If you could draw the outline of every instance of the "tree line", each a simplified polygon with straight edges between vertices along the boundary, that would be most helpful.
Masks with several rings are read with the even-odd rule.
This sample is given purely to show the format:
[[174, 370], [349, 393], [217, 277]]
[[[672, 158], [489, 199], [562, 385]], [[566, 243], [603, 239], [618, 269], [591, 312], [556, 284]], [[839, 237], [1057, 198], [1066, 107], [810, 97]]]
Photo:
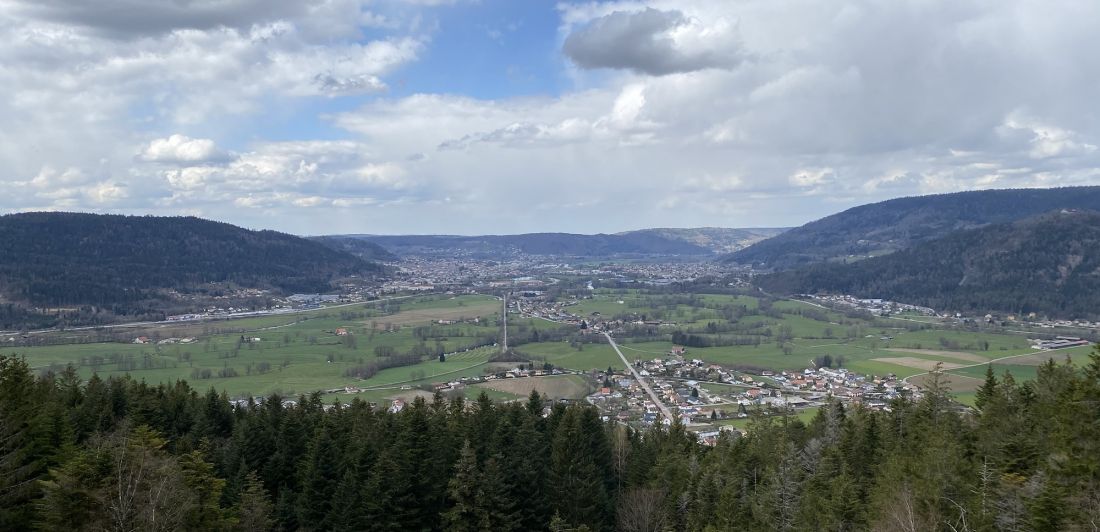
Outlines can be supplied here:
[[744, 437], [724, 433], [708, 447], [678, 424], [641, 431], [602, 421], [594, 407], [547, 402], [534, 393], [525, 401], [498, 404], [486, 398], [418, 399], [396, 412], [360, 401], [344, 406], [324, 405], [316, 393], [291, 403], [277, 396], [238, 406], [212, 389], [202, 394], [184, 382], [153, 385], [126, 377], [80, 379], [72, 368], [35, 375], [21, 358], [0, 357], [0, 529], [155, 530], [547, 530], [559, 531], [774, 530], [1095, 530], [1100, 516], [1100, 359], [1098, 352], [1084, 368], [1051, 362], [1038, 368], [1036, 380], [1023, 382], [989, 371], [972, 410], [958, 408], [937, 373], [928, 377], [926, 393], [918, 400], [897, 399], [885, 411], [831, 403], [806, 424], [793, 417], [754, 417]]

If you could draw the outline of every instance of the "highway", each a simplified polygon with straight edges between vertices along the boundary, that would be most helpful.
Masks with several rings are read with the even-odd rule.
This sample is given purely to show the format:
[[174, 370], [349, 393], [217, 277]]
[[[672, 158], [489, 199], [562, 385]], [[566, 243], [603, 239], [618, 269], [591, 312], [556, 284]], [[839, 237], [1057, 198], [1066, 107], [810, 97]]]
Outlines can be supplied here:
[[609, 333], [602, 332], [605, 337], [637, 381], [647, 393], [653, 402], [659, 409], [664, 417], [671, 421], [674, 417], [669, 409], [659, 398], [651, 387], [636, 370], [623, 354], [617, 344]]

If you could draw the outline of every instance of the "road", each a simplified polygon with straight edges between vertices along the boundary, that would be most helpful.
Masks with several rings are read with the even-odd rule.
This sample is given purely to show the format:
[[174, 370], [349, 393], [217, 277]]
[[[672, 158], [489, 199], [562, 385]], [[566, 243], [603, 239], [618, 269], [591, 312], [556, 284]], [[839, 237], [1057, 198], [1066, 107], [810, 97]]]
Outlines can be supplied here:
[[628, 369], [650, 397], [653, 402], [659, 409], [666, 419], [672, 421], [674, 417], [669, 409], [659, 398], [651, 387], [636, 370], [623, 354], [618, 346], [609, 333], [605, 332], [602, 333], [616, 352]]
[[[1039, 350], [1023, 354], [1007, 356], [977, 363], [952, 368], [948, 370], [944, 370], [944, 374], [950, 374], [958, 370], [987, 365], [1017, 358], [1039, 354], [1052, 353], [1062, 350], [1071, 348], [1060, 348], [1062, 349]], [[838, 311], [836, 309], [803, 300], [791, 299], [791, 301], [797, 301], [812, 306], [832, 311]], [[1027, 334], [1054, 334], [1034, 331], [1010, 330], [1005, 329], [1005, 332], [1013, 332]], [[923, 321], [897, 317], [887, 316], [888, 319], [907, 321], [911, 321], [921, 323], [929, 323]], [[928, 372], [923, 372], [903, 378], [902, 382], [908, 384], [912, 378], [924, 375]]]
[[[972, 364], [955, 367], [943, 371], [943, 373], [948, 374], [958, 370], [998, 363], [1006, 360], [1040, 354], [1054, 353], [1061, 350], [1074, 349], [1074, 347], [1063, 348], [1044, 350], [1039, 350], [1032, 352], [1021, 354], [1008, 356]], [[901, 382], [908, 383], [911, 378], [927, 374], [926, 372], [904, 377]]]
[[384, 301], [406, 299], [424, 294], [413, 295], [397, 296], [372, 300], [326, 306], [315, 309], [292, 310], [283, 312], [273, 312], [259, 311], [220, 317], [211, 316], [193, 320], [185, 320], [134, 322], [104, 325], [75, 327], [71, 327], [63, 329], [54, 328], [29, 331], [24, 333], [17, 331], [0, 331], [0, 335], [33, 335], [60, 332], [67, 332], [139, 327], [173, 325], [183, 325], [213, 321], [223, 321], [272, 316], [289, 316], [323, 311]]
[[[636, 370], [621, 351], [619, 346], [607, 331], [602, 333], [616, 352], [626, 367], [632, 374], [635, 379], [643, 388], [649, 396], [652, 402], [658, 407], [662, 414], [666, 419], [673, 420], [674, 418], [670, 410], [659, 398], [651, 387]], [[522, 316], [522, 310], [517, 299], [517, 310]], [[549, 322], [560, 323], [548, 318], [539, 317]]]
[[508, 308], [507, 295], [503, 295], [502, 316], [502, 332], [501, 353], [506, 354], [508, 350], [508, 321], [507, 312]]

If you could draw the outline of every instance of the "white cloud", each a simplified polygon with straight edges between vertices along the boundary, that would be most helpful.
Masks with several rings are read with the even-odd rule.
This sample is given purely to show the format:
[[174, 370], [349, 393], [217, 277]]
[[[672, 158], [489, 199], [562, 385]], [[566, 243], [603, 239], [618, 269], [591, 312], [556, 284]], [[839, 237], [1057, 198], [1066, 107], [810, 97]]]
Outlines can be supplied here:
[[[860, 203], [904, 195], [983, 188], [1094, 184], [1100, 176], [1100, 125], [1093, 101], [1100, 82], [1100, 57], [1090, 51], [1100, 25], [1100, 6], [1067, 0], [950, 2], [863, 0], [724, 2], [705, 0], [626, 0], [559, 4], [558, 46], [561, 72], [530, 71], [540, 80], [553, 79], [536, 96], [479, 98], [453, 91], [417, 92], [416, 75], [405, 81], [402, 66], [433, 58], [439, 22], [423, 15], [426, 2], [315, 0], [276, 6], [248, 0], [213, 1], [179, 16], [179, 2], [104, 0], [99, 13], [72, 0], [37, 2], [0, 0], [0, 179], [0, 210], [46, 208], [194, 213], [246, 224], [309, 233], [345, 231], [410, 232], [610, 231], [648, 225], [784, 225], [800, 223]], [[441, 80], [459, 66], [432, 63]], [[132, 14], [108, 17], [133, 3]]]
[[836, 178], [835, 171], [831, 168], [814, 168], [812, 169], [801, 169], [789, 177], [789, 182], [793, 185], [800, 187], [816, 187], [832, 183]]
[[571, 32], [564, 42], [563, 51], [573, 61], [582, 68], [628, 69], [648, 74], [661, 75], [711, 68], [731, 68], [741, 61], [742, 55], [738, 47], [733, 25], [722, 16], [708, 24], [675, 10], [665, 11], [649, 8], [636, 11], [615, 11], [592, 20]]
[[228, 154], [218, 149], [212, 139], [194, 139], [177, 133], [166, 138], [153, 139], [138, 157], [147, 162], [178, 163], [216, 162], [228, 159]]

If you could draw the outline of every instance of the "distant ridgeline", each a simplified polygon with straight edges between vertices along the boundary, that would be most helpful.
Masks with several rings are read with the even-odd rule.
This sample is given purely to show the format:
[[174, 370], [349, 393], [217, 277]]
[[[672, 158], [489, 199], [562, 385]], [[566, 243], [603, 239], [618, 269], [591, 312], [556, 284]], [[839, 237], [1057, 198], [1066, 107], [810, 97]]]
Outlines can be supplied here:
[[[951, 311], [998, 311], [1016, 314], [1036, 313], [1052, 317], [1097, 319], [1100, 315], [1100, 212], [1060, 210], [1014, 222], [990, 225], [982, 228], [952, 232], [937, 239], [922, 241], [895, 253], [851, 263], [822, 263], [758, 277], [756, 283], [769, 292], [784, 293], [830, 292], [884, 298]], [[1084, 198], [1094, 193], [1095, 188], [1080, 189]]]
[[768, 228], [734, 229], [728, 228], [693, 228], [689, 229], [649, 229], [612, 234], [533, 233], [529, 234], [468, 236], [444, 235], [345, 235], [324, 238], [345, 242], [356, 239], [368, 241], [400, 255], [460, 254], [480, 258], [493, 258], [513, 254], [568, 256], [589, 258], [623, 255], [706, 256], [741, 248], [780, 233], [786, 229]]
[[1061, 209], [1100, 210], [1100, 187], [1069, 187], [1052, 189], [993, 190], [902, 198], [856, 207], [795, 228], [726, 256], [723, 260], [777, 270], [783, 270], [819, 262], [850, 262], [873, 256], [886, 254], [939, 238], [955, 231], [1014, 221]]
[[27, 313], [27, 308], [61, 309], [94, 306], [111, 314], [152, 318], [172, 297], [171, 292], [207, 294], [229, 288], [264, 288], [286, 293], [329, 291], [335, 278], [355, 274], [380, 273], [380, 266], [307, 239], [272, 231], [255, 231], [192, 217], [146, 217], [68, 213], [25, 213], [0, 216], [0, 313], [0, 328], [13, 328], [28, 325], [50, 325], [58, 319], [47, 314]]

